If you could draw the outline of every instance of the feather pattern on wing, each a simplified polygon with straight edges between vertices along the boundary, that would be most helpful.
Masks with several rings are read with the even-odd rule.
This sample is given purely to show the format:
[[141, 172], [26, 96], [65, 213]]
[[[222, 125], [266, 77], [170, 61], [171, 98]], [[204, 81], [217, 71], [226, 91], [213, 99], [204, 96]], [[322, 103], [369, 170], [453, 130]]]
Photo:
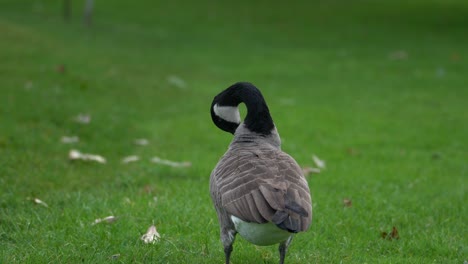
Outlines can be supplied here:
[[249, 141], [235, 140], [231, 144], [229, 149], [221, 159], [212, 174], [212, 182], [216, 187], [220, 204], [228, 214], [233, 215], [247, 222], [260, 223], [273, 222], [280, 228], [294, 233], [307, 230], [311, 224], [312, 213], [311, 198], [307, 182], [300, 167], [292, 157], [273, 146], [268, 144], [260, 144], [256, 141]]

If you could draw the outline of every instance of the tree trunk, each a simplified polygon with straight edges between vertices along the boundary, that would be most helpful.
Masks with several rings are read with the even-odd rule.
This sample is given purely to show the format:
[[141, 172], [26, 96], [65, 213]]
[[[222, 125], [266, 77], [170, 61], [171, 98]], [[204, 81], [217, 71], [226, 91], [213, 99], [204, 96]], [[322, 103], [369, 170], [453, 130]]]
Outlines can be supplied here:
[[86, 26], [90, 27], [92, 23], [92, 16], [94, 4], [94, 0], [86, 0], [84, 15], [84, 22]]

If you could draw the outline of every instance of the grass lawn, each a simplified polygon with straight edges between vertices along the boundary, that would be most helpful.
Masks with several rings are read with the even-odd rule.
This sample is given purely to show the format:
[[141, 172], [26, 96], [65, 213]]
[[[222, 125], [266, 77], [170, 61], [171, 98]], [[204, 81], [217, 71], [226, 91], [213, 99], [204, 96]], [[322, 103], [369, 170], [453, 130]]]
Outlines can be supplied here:
[[[222, 263], [224, 259], [215, 212], [209, 197], [208, 185], [210, 172], [227, 148], [232, 136], [217, 129], [210, 120], [209, 105], [216, 94], [236, 81], [251, 81], [263, 91], [283, 142], [283, 148], [304, 167], [314, 165], [311, 158], [314, 153], [327, 162], [327, 170], [307, 177], [313, 197], [314, 215], [311, 230], [295, 237], [286, 259], [286, 263], [465, 263], [468, 259], [468, 211], [467, 207], [468, 149], [468, 3], [462, 0], [438, 1], [242, 1], [234, 4], [217, 1], [96, 1], [92, 28], [83, 27], [81, 14], [84, 1], [74, 1], [72, 21], [63, 22], [61, 1], [0, 0], [0, 198], [0, 263]], [[232, 258], [233, 263], [278, 263], [277, 246], [256, 247], [237, 237]], [[68, 161], [68, 152], [73, 149], [105, 156], [107, 164]], [[162, 238], [157, 244], [145, 244], [139, 239], [154, 222]], [[177, 168], [151, 163], [154, 156], [176, 161], [191, 161], [192, 167]], [[94, 220], [111, 215], [118, 217], [116, 222], [92, 225]], [[400, 239], [382, 239], [382, 232], [389, 232], [397, 227]], [[61, 136], [79, 136], [79, 142], [70, 144], [61, 143]], [[139, 162], [125, 164], [120, 161], [128, 155], [139, 155]], [[90, 115], [89, 124], [76, 123], [75, 119], [78, 114]], [[133, 142], [141, 137], [150, 143], [142, 147]], [[48, 207], [33, 203], [34, 197], [44, 201]], [[352, 207], [343, 206], [343, 199], [351, 199]]]

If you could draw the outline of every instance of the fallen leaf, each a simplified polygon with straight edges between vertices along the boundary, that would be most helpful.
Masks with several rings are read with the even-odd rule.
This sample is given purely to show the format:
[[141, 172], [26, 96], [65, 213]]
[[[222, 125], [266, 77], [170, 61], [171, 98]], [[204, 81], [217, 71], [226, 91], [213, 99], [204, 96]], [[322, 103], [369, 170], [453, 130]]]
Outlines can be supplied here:
[[117, 219], [117, 217], [113, 216], [108, 216], [104, 218], [101, 218], [95, 219], [95, 221], [91, 224], [94, 225], [101, 223], [112, 223], [116, 221]]
[[61, 142], [65, 144], [70, 144], [79, 142], [79, 140], [78, 136], [73, 136], [67, 137], [69, 136], [64, 136], [61, 138]]
[[347, 151], [347, 153], [351, 155], [351, 156], [355, 156], [359, 154], [359, 151], [353, 148], [348, 148]]
[[48, 207], [48, 205], [44, 202], [38, 198], [32, 198], [28, 197], [27, 199], [33, 201], [35, 204], [40, 205], [46, 207]]
[[159, 241], [160, 237], [160, 235], [157, 231], [155, 226], [153, 225], [149, 227], [147, 231], [140, 239], [144, 241], [146, 244], [150, 243], [154, 244], [155, 242]]
[[56, 70], [57, 72], [62, 74], [65, 73], [66, 69], [64, 64], [59, 64], [58, 66], [57, 64]]
[[185, 81], [181, 78], [175, 75], [170, 75], [172, 76], [168, 76], [167, 80], [169, 84], [170, 84], [176, 87], [184, 89], [187, 86]]
[[405, 50], [398, 50], [391, 52], [388, 56], [388, 58], [391, 60], [404, 60], [408, 59], [409, 55], [408, 54]]
[[132, 156], [128, 156], [122, 159], [122, 162], [125, 163], [135, 162], [139, 160], [139, 157], [135, 155], [130, 155]]
[[346, 207], [351, 207], [352, 205], [352, 200], [350, 199], [347, 198], [343, 199], [343, 205]]
[[81, 159], [82, 155], [78, 150], [70, 150], [69, 153], [69, 158], [70, 160], [74, 160]]
[[306, 167], [302, 168], [302, 169], [304, 176], [308, 176], [310, 174], [318, 174], [322, 171], [320, 169], [311, 167]]
[[386, 239], [388, 235], [388, 233], [384, 231], [380, 233], [382, 234], [381, 235], [382, 239]]
[[137, 145], [139, 145], [144, 146], [149, 144], [149, 141], [146, 139], [144, 138], [140, 138], [142, 139], [137, 139], [133, 142]]
[[319, 169], [324, 169], [326, 168], [326, 164], [324, 160], [322, 160], [315, 155], [313, 155], [312, 158], [314, 162]]
[[389, 233], [385, 232], [381, 232], [381, 237], [384, 239], [391, 240], [395, 239], [398, 240], [400, 238], [399, 235], [397, 228], [395, 226], [391, 229], [393, 230]]
[[393, 226], [391, 233], [390, 232], [390, 237], [393, 239], [398, 239], [400, 238], [399, 235], [398, 231], [395, 226], [394, 228]]
[[94, 154], [90, 154], [82, 153], [77, 150], [72, 149], [72, 150], [69, 151], [69, 159], [73, 161], [74, 160], [93, 161], [104, 164], [105, 162], [106, 164], [106, 159], [103, 157], [99, 155]]
[[153, 157], [151, 160], [151, 162], [155, 163], [169, 166], [174, 167], [189, 167], [191, 166], [191, 162], [183, 161], [185, 162], [179, 162], [162, 159], [158, 157]]
[[82, 113], [79, 114], [74, 118], [75, 122], [83, 124], [89, 124], [91, 120], [91, 116], [87, 114], [80, 114]]
[[119, 258], [120, 256], [120, 254], [115, 254], [111, 256], [111, 259], [114, 260]]

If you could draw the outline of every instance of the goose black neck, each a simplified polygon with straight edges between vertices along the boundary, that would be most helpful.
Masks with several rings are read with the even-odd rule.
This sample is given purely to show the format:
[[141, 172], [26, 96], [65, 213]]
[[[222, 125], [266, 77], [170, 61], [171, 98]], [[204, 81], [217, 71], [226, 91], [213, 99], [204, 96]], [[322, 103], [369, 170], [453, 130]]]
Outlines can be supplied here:
[[247, 116], [245, 117], [244, 124], [250, 131], [264, 135], [270, 135], [274, 127], [274, 124], [267, 105], [259, 89], [252, 84], [247, 82], [239, 82], [234, 84], [218, 95], [219, 97], [218, 104], [224, 106], [237, 106], [241, 103], [245, 103], [247, 110]]

